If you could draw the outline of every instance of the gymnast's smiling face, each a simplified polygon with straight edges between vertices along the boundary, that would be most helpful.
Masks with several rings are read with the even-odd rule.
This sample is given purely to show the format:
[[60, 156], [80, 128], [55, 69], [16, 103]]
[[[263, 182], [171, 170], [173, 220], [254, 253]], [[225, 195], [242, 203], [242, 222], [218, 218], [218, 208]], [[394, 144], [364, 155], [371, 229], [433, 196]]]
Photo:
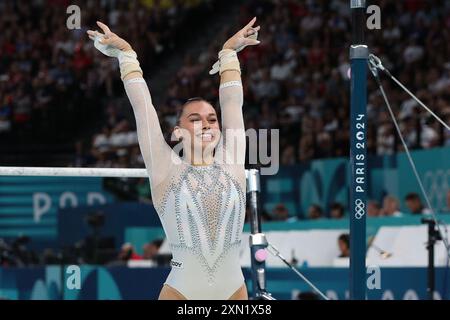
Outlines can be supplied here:
[[201, 152], [204, 154], [208, 152], [213, 152], [219, 141], [221, 133], [217, 113], [211, 104], [204, 100], [199, 98], [195, 98], [190, 100], [184, 105], [178, 118], [177, 126], [174, 129], [175, 137], [183, 142], [183, 149], [189, 148], [191, 151], [196, 153]]

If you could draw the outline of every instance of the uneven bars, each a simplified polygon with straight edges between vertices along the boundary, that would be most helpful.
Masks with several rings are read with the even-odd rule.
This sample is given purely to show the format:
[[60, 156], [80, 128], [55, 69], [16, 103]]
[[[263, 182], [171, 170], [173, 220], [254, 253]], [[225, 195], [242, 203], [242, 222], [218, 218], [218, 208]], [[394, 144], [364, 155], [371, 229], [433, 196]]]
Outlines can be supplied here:
[[148, 174], [146, 169], [124, 168], [89, 168], [67, 167], [20, 167], [0, 166], [0, 176], [25, 176], [70, 177], [119, 177], [142, 178], [147, 178]]

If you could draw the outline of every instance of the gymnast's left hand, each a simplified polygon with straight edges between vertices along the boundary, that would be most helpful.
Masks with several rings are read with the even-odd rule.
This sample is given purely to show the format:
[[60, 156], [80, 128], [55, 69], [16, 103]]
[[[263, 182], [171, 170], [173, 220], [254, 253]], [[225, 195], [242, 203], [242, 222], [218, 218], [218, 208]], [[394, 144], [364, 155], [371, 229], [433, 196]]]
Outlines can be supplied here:
[[97, 25], [102, 29], [103, 33], [96, 31], [90, 30], [86, 31], [90, 39], [94, 41], [94, 45], [99, 51], [108, 56], [117, 58], [121, 52], [131, 51], [132, 49], [131, 45], [126, 41], [111, 31], [107, 25], [97, 20]]
[[228, 40], [226, 42], [223, 47], [223, 49], [231, 49], [237, 51], [239, 51], [250, 45], [257, 45], [261, 42], [257, 38], [258, 32], [261, 26], [253, 27], [256, 21], [256, 17], [254, 17], [245, 27], [240, 30]]

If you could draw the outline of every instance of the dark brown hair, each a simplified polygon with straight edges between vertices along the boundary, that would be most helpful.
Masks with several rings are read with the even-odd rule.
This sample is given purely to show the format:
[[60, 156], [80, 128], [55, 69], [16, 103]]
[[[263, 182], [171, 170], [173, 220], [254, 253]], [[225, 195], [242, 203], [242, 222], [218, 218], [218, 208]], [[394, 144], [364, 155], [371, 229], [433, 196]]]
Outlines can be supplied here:
[[181, 117], [183, 114], [185, 107], [194, 102], [204, 102], [210, 104], [216, 112], [217, 115], [217, 111], [216, 109], [210, 102], [205, 99], [201, 97], [194, 97], [189, 99], [182, 105], [182, 106], [180, 110], [178, 112], [176, 116], [176, 125], [179, 126]]

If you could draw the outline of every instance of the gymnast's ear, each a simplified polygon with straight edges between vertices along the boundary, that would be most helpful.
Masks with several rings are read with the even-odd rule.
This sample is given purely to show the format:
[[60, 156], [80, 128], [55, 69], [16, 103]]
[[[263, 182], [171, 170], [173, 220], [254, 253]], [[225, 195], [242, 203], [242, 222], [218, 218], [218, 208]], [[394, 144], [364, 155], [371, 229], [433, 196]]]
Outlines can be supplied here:
[[181, 130], [183, 130], [177, 125], [176, 127], [175, 125], [172, 136], [174, 139], [174, 141], [182, 141], [182, 134]]

